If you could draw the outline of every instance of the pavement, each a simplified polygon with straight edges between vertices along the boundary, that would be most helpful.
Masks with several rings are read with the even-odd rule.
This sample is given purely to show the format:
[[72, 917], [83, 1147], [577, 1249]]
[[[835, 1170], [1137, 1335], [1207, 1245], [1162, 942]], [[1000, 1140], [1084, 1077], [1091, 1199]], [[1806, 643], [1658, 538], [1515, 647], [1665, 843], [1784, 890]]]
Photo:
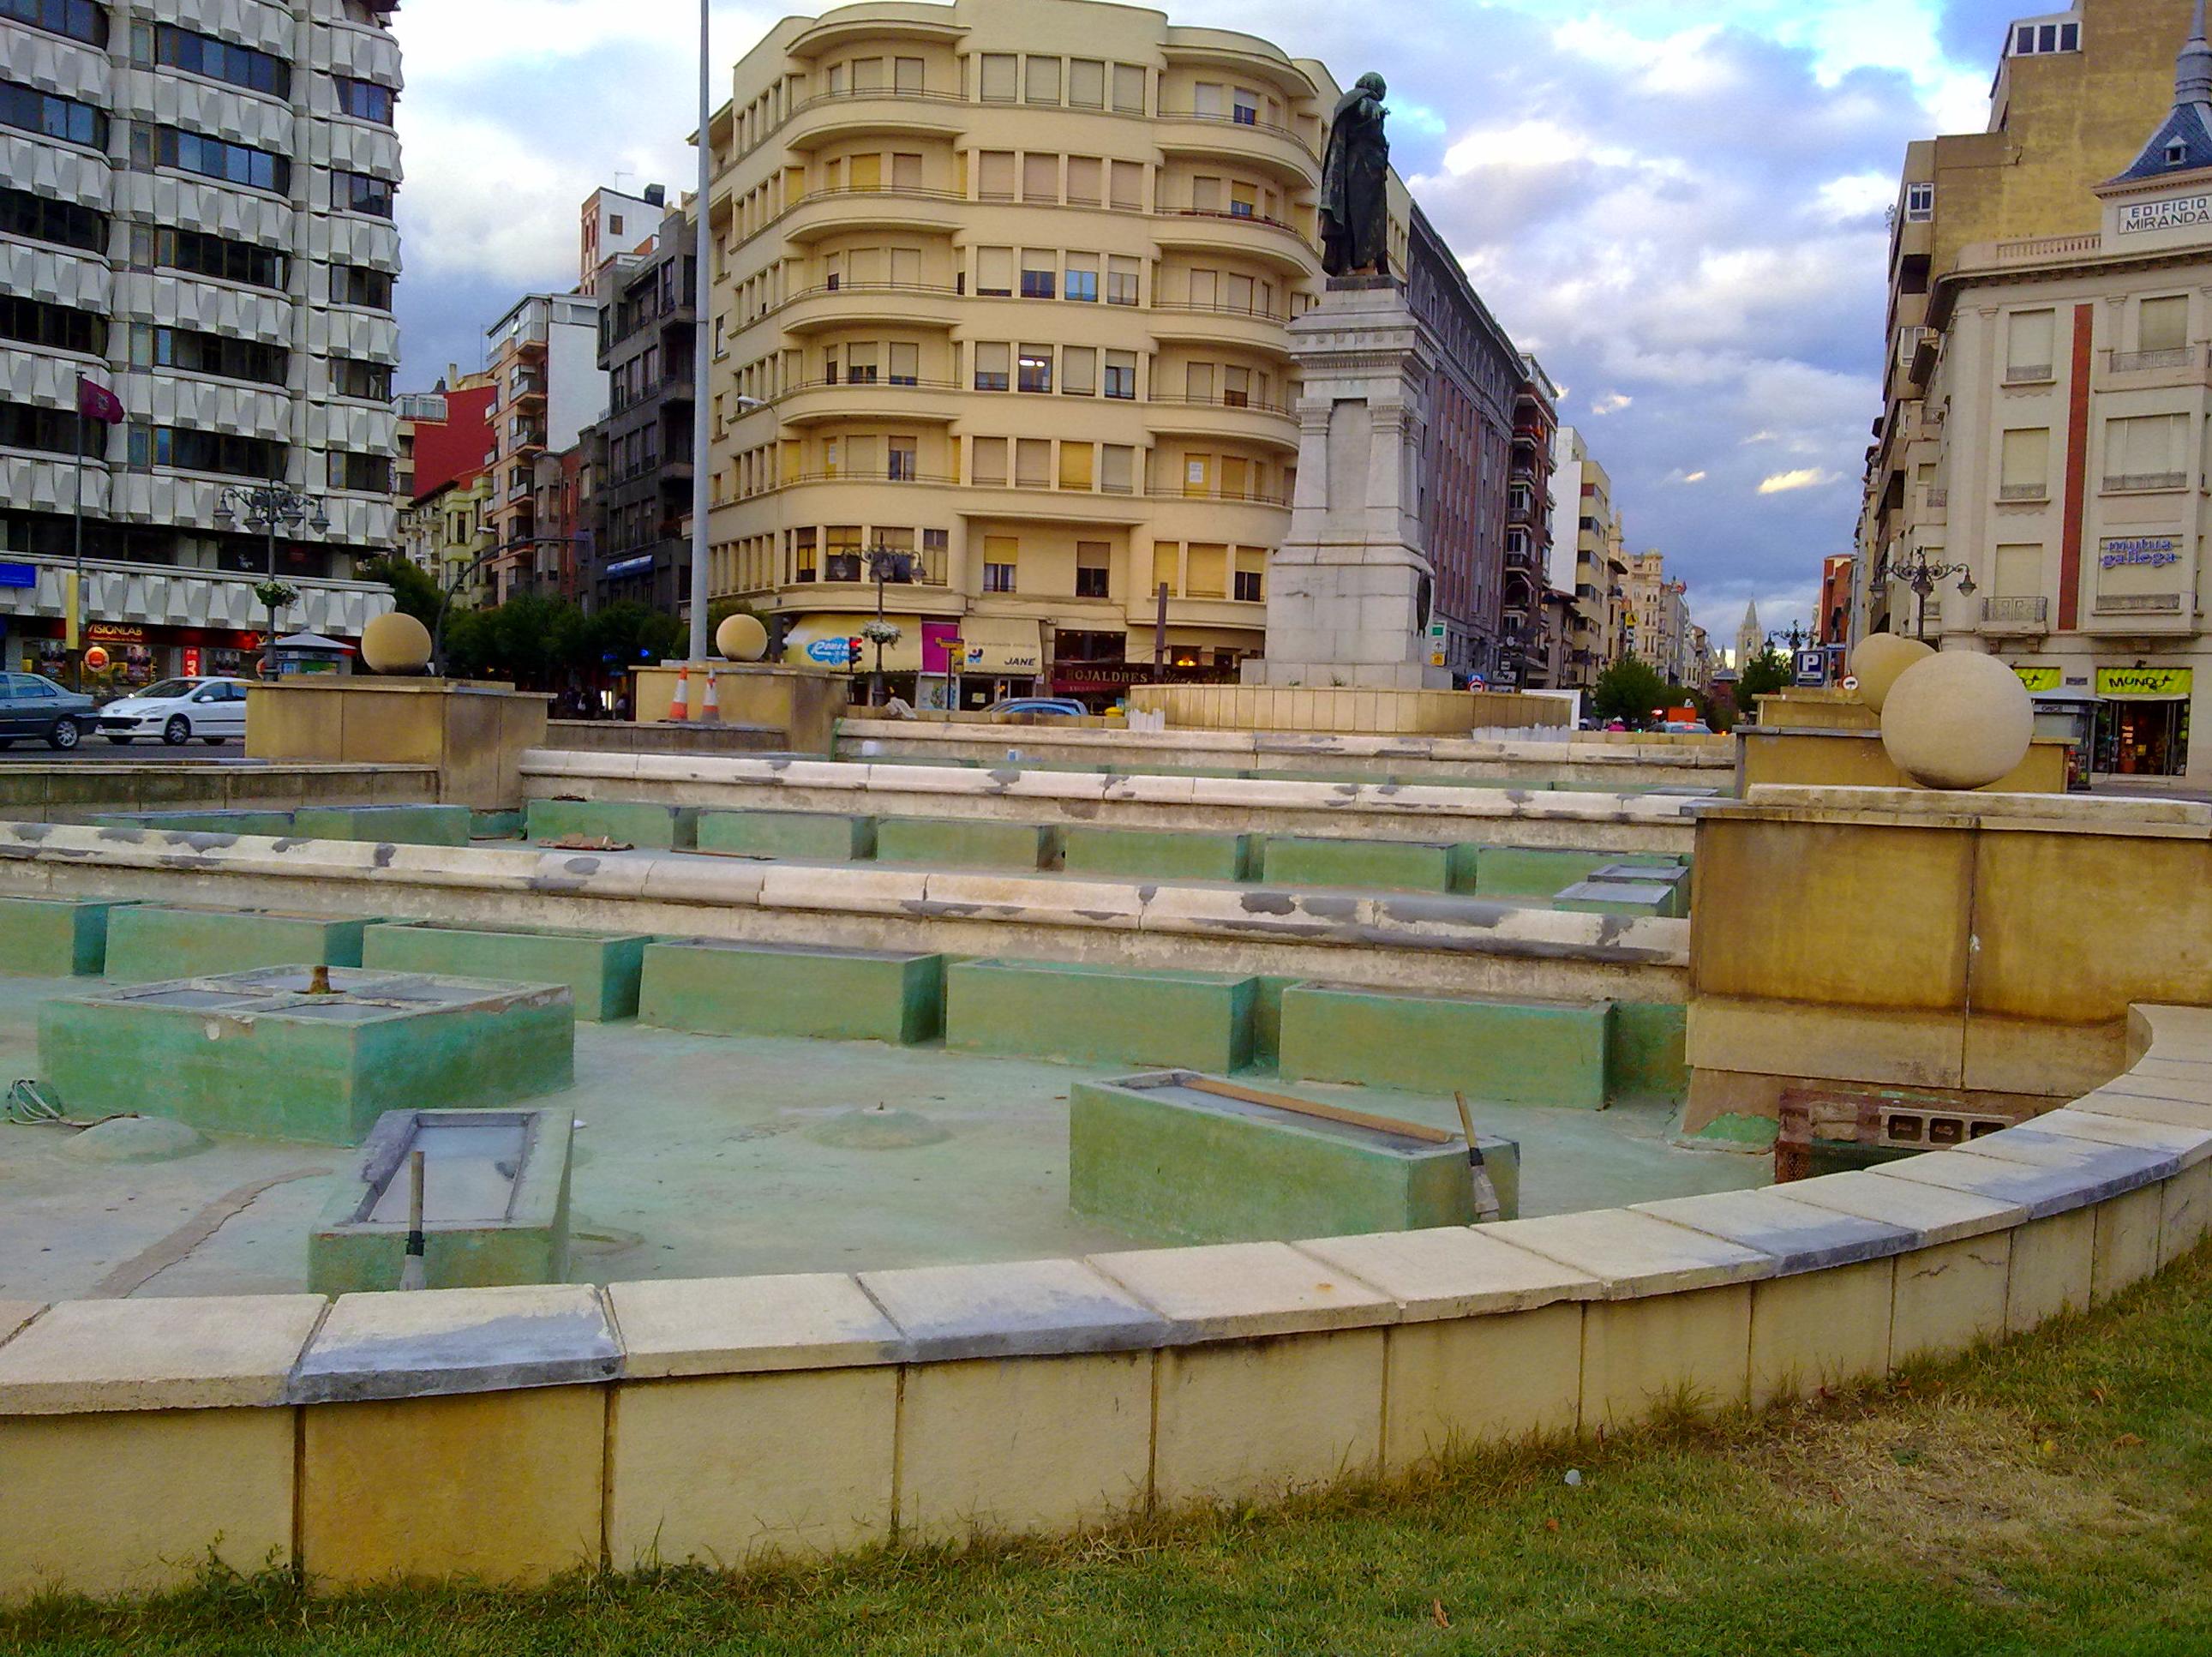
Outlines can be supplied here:
[[180, 747], [170, 747], [156, 739], [139, 740], [128, 744], [115, 744], [94, 734], [84, 738], [76, 750], [65, 752], [51, 748], [42, 738], [15, 738], [9, 747], [0, 748], [0, 763], [71, 765], [107, 762], [173, 764], [228, 760], [234, 763], [244, 759], [243, 739], [227, 739], [214, 744], [197, 740]]

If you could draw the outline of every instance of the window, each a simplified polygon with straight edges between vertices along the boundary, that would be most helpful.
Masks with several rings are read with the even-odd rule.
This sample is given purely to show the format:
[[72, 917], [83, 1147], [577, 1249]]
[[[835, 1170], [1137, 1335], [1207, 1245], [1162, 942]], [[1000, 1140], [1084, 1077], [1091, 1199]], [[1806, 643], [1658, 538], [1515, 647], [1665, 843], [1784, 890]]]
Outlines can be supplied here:
[[1018, 487], [1042, 489], [1049, 486], [1052, 466], [1052, 443], [1047, 439], [1018, 438], [1015, 442], [1015, 482]]
[[855, 58], [851, 64], [854, 90], [857, 94], [880, 93], [884, 88], [883, 61], [880, 58]]
[[978, 197], [985, 200], [1012, 200], [1014, 194], [1015, 161], [1013, 151], [978, 151]]
[[1058, 58], [1030, 56], [1025, 62], [1024, 101], [1033, 104], [1058, 105], [1060, 101], [1061, 61]]
[[923, 178], [921, 155], [915, 153], [895, 153], [892, 157], [892, 186], [899, 190], [918, 190], [921, 188]]
[[845, 349], [846, 368], [845, 379], [850, 384], [875, 384], [878, 380], [877, 345], [872, 342], [850, 344]]
[[1060, 349], [1060, 389], [1063, 394], [1085, 396], [1095, 395], [1097, 351], [1092, 347], [1065, 346]]
[[1239, 602], [1262, 602], [1266, 552], [1258, 549], [1238, 547], [1235, 553], [1234, 584], [1231, 597]]
[[2008, 382], [2033, 382], [2051, 380], [2054, 371], [2055, 311], [2045, 310], [2013, 313], [2008, 320], [2008, 356], [2005, 378]]
[[1212, 494], [1214, 487], [1213, 457], [1210, 454], [1186, 453], [1183, 461], [1182, 494], [1187, 496], [1201, 497]]
[[900, 94], [920, 94], [925, 90], [925, 60], [918, 58], [900, 57], [894, 59], [894, 89]]
[[982, 582], [982, 592], [1009, 594], [1015, 592], [1018, 541], [1009, 537], [986, 537]]
[[1111, 205], [1118, 210], [1142, 211], [1144, 169], [1141, 163], [1116, 160], [1111, 162]]
[[2185, 295], [2143, 299], [2139, 307], [2137, 350], [2146, 353], [2185, 350], [2187, 342], [2190, 302]]
[[[164, 367], [216, 376], [281, 386], [286, 382], [289, 356], [284, 348], [229, 335], [145, 324], [132, 324], [130, 350], [133, 368]], [[390, 380], [386, 369], [380, 400], [390, 399]]]
[[1192, 113], [1202, 119], [1224, 119], [1226, 114], [1225, 88], [1222, 84], [1200, 82], [1194, 86]]
[[[389, 218], [393, 216], [394, 186], [390, 181], [353, 172], [333, 170], [331, 176], [332, 208]], [[619, 218], [613, 221], [613, 232], [619, 235], [621, 229]]]
[[1232, 407], [1246, 407], [1251, 405], [1252, 375], [1250, 370], [1242, 367], [1228, 366], [1224, 369], [1222, 399], [1224, 405]]
[[788, 532], [792, 565], [791, 579], [795, 582], [815, 582], [817, 578], [817, 531], [810, 526]]
[[1259, 122], [1260, 94], [1250, 88], [1235, 88], [1232, 94], [1231, 117], [1235, 123], [1248, 125], [1256, 125]]
[[1095, 304], [1098, 298], [1098, 255], [1087, 253], [1071, 253], [1066, 255], [1063, 295], [1067, 301]]
[[913, 436], [892, 436], [886, 439], [886, 478], [894, 481], [911, 481], [918, 477], [918, 442]]
[[[397, 95], [392, 88], [373, 82], [338, 75], [333, 77], [339, 113], [351, 118], [386, 125], [393, 125]], [[611, 226], [615, 235], [623, 233], [618, 217]]]
[[1103, 393], [1108, 398], [1131, 400], [1136, 397], [1137, 360], [1135, 352], [1109, 350], [1105, 352]]
[[2177, 489], [2185, 486], [2190, 416], [2178, 412], [2107, 421], [2105, 487], [2109, 490]]
[[1088, 491], [1093, 488], [1095, 472], [1093, 445], [1087, 443], [1061, 442], [1059, 454], [1058, 485], [1060, 489]]
[[978, 391], [1003, 392], [1010, 389], [1012, 347], [1007, 344], [1000, 342], [976, 342], [972, 348], [974, 358], [974, 388]]
[[132, 58], [141, 66], [161, 65], [224, 82], [240, 88], [288, 100], [290, 95], [290, 67], [284, 60], [258, 51], [166, 23], [152, 24], [135, 23], [132, 31]]
[[1023, 344], [1018, 356], [1017, 388], [1021, 393], [1048, 393], [1052, 389], [1053, 365], [1052, 348], [1047, 345]]
[[2000, 498], [2009, 500], [2041, 500], [2047, 496], [2050, 429], [2045, 428], [2008, 430], [2002, 435]]
[[0, 447], [64, 454], [74, 453], [82, 426], [86, 454], [97, 456], [105, 453], [106, 429], [98, 423], [79, 420], [73, 408], [54, 408], [0, 401]]
[[1218, 214], [1222, 210], [1224, 200], [1224, 180], [1217, 175], [1194, 175], [1191, 183], [1191, 206], [1194, 212]]
[[1133, 493], [1135, 449], [1131, 446], [1108, 444], [1101, 447], [1100, 488], [1104, 492], [1127, 494]]
[[1905, 198], [1905, 216], [1908, 222], [1926, 222], [1933, 220], [1935, 210], [1936, 187], [1932, 182], [1908, 183]]
[[889, 251], [890, 282], [895, 286], [910, 288], [920, 287], [921, 280], [921, 256], [920, 248], [894, 247]]
[[1060, 199], [1060, 156], [1056, 154], [1025, 153], [1023, 157], [1022, 175], [1022, 197], [1024, 201], [1056, 202]]
[[1077, 58], [1070, 61], [1068, 67], [1068, 102], [1074, 107], [1096, 109], [1103, 107], [1105, 96], [1105, 65], [1103, 61]]
[[976, 291], [979, 296], [1010, 296], [1013, 291], [1014, 252], [1012, 248], [983, 247], [977, 249]]
[[1187, 594], [1193, 598], [1224, 598], [1228, 595], [1227, 564], [1228, 547], [1223, 544], [1190, 543], [1187, 550]]
[[2059, 23], [2026, 23], [2016, 26], [2014, 41], [2014, 56], [2039, 55], [2061, 52], [2070, 52], [2080, 50], [2081, 25], [2077, 22]]
[[1107, 543], [1078, 541], [1076, 550], [1075, 596], [1103, 599], [1109, 597], [1110, 564], [1110, 547]]
[[1055, 295], [1057, 256], [1051, 251], [1024, 249], [1020, 280], [1020, 295], [1026, 299], [1053, 299]]
[[385, 456], [331, 451], [328, 456], [329, 486], [334, 490], [386, 494], [392, 493], [391, 460]]
[[1110, 305], [1137, 306], [1139, 302], [1139, 261], [1133, 256], [1111, 255], [1109, 260], [1106, 301]]
[[1114, 107], [1117, 113], [1143, 114], [1146, 112], [1146, 70], [1140, 65], [1117, 64], [1114, 65], [1113, 83]]
[[1239, 181], [1231, 181], [1230, 187], [1229, 210], [1233, 216], [1251, 217], [1257, 216], [1259, 197], [1256, 186]]
[[269, 441], [228, 433], [212, 433], [187, 428], [132, 424], [128, 436], [129, 464], [137, 470], [160, 466], [264, 480], [283, 473], [284, 448]]
[[1008, 479], [1008, 439], [976, 437], [970, 441], [970, 482], [975, 485], [1004, 486]]
[[[287, 256], [283, 253], [204, 232], [133, 225], [131, 263], [144, 268], [159, 267], [281, 291], [287, 286]], [[351, 267], [332, 266], [332, 302], [351, 302], [339, 297], [340, 272]], [[389, 309], [390, 278], [384, 276], [384, 299], [375, 308]], [[374, 277], [381, 273], [362, 271], [359, 275]]]
[[289, 160], [251, 146], [211, 138], [172, 128], [137, 124], [131, 130], [132, 164], [143, 169], [157, 166], [174, 168], [235, 185], [284, 193], [289, 189]]
[[980, 98], [986, 102], [1015, 102], [1018, 83], [1018, 59], [1014, 54], [985, 53], [981, 56], [980, 77]]
[[0, 234], [93, 252], [104, 252], [107, 242], [107, 224], [105, 216], [95, 210], [39, 196], [27, 191], [0, 186]]
[[2045, 549], [2041, 543], [2002, 545], [1996, 546], [1994, 563], [1994, 597], [2026, 597], [2041, 594]]
[[106, 9], [91, 0], [0, 0], [0, 15], [95, 46], [105, 46], [109, 40]]
[[915, 386], [919, 384], [919, 345], [911, 342], [891, 342], [888, 347], [888, 383], [900, 386]]
[[106, 354], [107, 324], [104, 314], [16, 295], [0, 295], [0, 338], [56, 350], [104, 357]]
[[10, 83], [0, 82], [0, 124], [47, 137], [105, 149], [107, 143], [107, 116], [92, 106]]
[[392, 277], [386, 273], [359, 266], [334, 264], [331, 266], [331, 302], [387, 311], [392, 307]]
[[1153, 551], [1152, 592], [1164, 590], [1172, 597], [1178, 593], [1180, 586], [1180, 544], [1173, 542], [1157, 542]]
[[882, 156], [877, 154], [855, 154], [849, 158], [850, 187], [854, 192], [872, 192], [882, 189]]
[[1097, 157], [1070, 155], [1066, 164], [1066, 200], [1073, 204], [1097, 205], [1102, 202], [1103, 160]]

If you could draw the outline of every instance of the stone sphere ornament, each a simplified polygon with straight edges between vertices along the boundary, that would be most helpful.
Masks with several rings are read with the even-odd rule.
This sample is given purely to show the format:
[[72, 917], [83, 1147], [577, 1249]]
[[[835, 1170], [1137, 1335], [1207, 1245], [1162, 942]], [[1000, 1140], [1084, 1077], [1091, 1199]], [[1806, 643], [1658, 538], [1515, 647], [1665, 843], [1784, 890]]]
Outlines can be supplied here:
[[360, 646], [362, 660], [371, 671], [380, 674], [411, 674], [422, 673], [431, 659], [433, 646], [430, 632], [418, 618], [395, 610], [372, 619], [364, 629]]
[[1972, 652], [1944, 652], [1913, 663], [1891, 684], [1881, 716], [1881, 740], [1890, 758], [1909, 778], [1929, 789], [1954, 790], [1980, 789], [2009, 775], [2026, 758], [2033, 735], [2033, 703], [2018, 675], [1996, 657]]
[[765, 655], [768, 645], [768, 632], [760, 620], [751, 614], [740, 612], [727, 617], [720, 624], [715, 632], [715, 647], [725, 659], [738, 661], [758, 661]]
[[1898, 678], [1912, 666], [1936, 654], [1923, 642], [1893, 634], [1876, 633], [1862, 639], [1850, 651], [1849, 667], [1858, 681], [1859, 696], [1865, 705], [1878, 714], [1883, 710], [1887, 694]]

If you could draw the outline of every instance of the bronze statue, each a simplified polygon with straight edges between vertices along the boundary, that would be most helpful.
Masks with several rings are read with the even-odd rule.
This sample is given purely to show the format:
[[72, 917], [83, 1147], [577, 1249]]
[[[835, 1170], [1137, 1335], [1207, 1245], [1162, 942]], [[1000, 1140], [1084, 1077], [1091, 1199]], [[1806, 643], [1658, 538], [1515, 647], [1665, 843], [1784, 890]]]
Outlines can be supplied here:
[[1324, 269], [1330, 276], [1389, 275], [1388, 142], [1384, 131], [1386, 84], [1379, 73], [1364, 73], [1338, 103], [1330, 125], [1323, 161], [1320, 205]]

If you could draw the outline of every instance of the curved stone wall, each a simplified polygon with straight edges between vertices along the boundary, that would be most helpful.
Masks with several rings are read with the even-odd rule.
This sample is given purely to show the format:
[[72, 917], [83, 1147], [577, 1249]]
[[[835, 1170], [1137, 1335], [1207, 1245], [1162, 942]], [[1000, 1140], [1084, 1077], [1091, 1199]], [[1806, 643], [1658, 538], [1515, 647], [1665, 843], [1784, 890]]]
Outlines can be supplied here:
[[2066, 1108], [1963, 1148], [1791, 1185], [1455, 1230], [838, 1275], [350, 1295], [0, 1304], [0, 1501], [38, 1521], [0, 1528], [0, 1596], [60, 1587], [109, 1595], [179, 1582], [211, 1556], [241, 1570], [291, 1565], [330, 1587], [404, 1575], [531, 1581], [562, 1569], [695, 1559], [715, 1563], [990, 1531], [1060, 1530], [1193, 1502], [1263, 1500], [1345, 1477], [1397, 1475], [1458, 1447], [1629, 1422], [1686, 1397], [1706, 1407], [1771, 1403], [2008, 1333], [2101, 1302], [2198, 1242], [2212, 1215], [2212, 1010], [2136, 1008], [2129, 1070]]

